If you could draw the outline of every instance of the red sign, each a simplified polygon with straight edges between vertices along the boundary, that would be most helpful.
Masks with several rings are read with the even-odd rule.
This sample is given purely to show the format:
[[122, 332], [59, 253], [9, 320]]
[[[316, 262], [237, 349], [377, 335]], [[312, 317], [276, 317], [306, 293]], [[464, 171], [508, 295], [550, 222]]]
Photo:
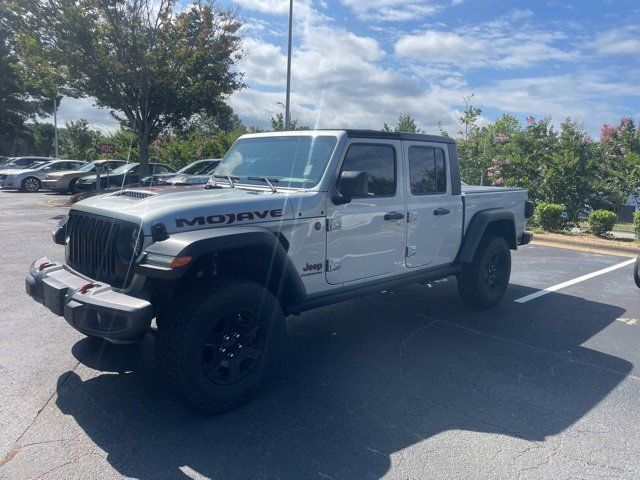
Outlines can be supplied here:
[[113, 144], [99, 144], [98, 147], [100, 153], [113, 154], [114, 154], [116, 150], [116, 146]]

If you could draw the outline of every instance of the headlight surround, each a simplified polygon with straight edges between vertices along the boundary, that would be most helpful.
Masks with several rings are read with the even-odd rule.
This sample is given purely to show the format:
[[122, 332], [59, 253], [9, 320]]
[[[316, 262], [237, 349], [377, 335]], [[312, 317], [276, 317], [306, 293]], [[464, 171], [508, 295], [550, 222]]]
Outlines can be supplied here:
[[119, 260], [124, 263], [130, 263], [140, 256], [143, 248], [144, 238], [139, 227], [129, 226], [122, 230], [118, 236], [116, 244], [116, 250]]

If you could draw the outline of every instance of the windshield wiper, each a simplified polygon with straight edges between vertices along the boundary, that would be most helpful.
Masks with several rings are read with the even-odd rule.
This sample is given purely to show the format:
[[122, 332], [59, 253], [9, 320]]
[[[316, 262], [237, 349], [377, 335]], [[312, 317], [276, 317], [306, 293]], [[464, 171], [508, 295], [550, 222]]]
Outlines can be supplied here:
[[276, 187], [272, 184], [280, 181], [276, 178], [270, 178], [262, 176], [251, 176], [246, 178], [249, 180], [253, 180], [262, 181], [268, 184], [272, 192], [273, 193], [277, 193]]
[[229, 186], [232, 188], [236, 187], [235, 186], [235, 181], [239, 180], [239, 177], [235, 176], [225, 175], [213, 175], [213, 178], [220, 179], [225, 179], [229, 182]]

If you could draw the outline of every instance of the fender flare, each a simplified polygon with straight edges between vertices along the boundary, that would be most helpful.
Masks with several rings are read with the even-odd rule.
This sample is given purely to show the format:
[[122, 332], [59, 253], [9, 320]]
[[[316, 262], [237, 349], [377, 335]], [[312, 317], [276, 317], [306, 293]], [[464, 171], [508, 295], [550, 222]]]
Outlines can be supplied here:
[[[284, 284], [292, 289], [293, 298], [301, 303], [306, 297], [306, 289], [282, 242], [277, 235], [270, 231], [259, 227], [223, 227], [197, 230], [172, 234], [168, 239], [154, 243], [147, 248], [140, 262], [136, 264], [136, 273], [153, 278], [169, 280], [176, 280], [182, 278], [199, 258], [205, 255], [253, 246], [262, 248], [267, 247], [272, 254], [272, 263], [277, 264], [282, 272]], [[158, 267], [143, 263], [145, 258], [148, 253], [176, 257], [192, 256], [192, 261], [185, 267], [174, 269]]]
[[517, 246], [514, 215], [511, 211], [502, 209], [490, 209], [476, 213], [471, 220], [465, 233], [462, 245], [458, 254], [457, 263], [467, 264], [472, 262], [476, 251], [489, 225], [494, 222], [506, 220], [510, 227], [507, 233], [509, 237], [505, 239], [509, 245], [510, 249], [516, 250]]

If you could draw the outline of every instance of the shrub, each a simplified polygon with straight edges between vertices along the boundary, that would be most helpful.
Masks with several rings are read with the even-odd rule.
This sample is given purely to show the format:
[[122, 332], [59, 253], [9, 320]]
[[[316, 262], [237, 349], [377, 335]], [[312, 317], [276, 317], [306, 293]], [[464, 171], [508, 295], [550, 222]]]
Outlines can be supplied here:
[[537, 204], [534, 217], [535, 217], [535, 222], [545, 230], [550, 231], [560, 231], [566, 229], [566, 221], [565, 206], [563, 205], [545, 202], [541, 202]]
[[590, 213], [588, 218], [590, 231], [595, 235], [602, 236], [613, 229], [617, 219], [617, 215], [613, 212], [605, 210], [595, 210]]
[[636, 237], [640, 237], [640, 211], [636, 211], [634, 212], [633, 221], [633, 226]]

